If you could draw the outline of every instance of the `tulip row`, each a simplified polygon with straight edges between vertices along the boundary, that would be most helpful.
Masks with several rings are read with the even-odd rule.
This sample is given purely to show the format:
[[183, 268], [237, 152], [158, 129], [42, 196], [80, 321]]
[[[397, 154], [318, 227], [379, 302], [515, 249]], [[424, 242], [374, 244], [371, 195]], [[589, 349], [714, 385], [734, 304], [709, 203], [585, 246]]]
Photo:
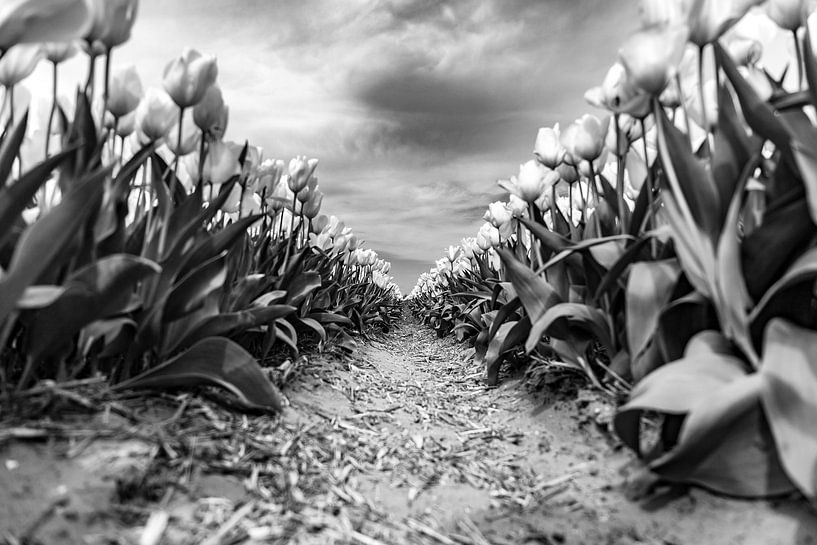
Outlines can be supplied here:
[[[465, 240], [419, 280], [410, 297], [413, 310], [442, 335], [452, 333], [472, 343], [491, 383], [498, 382], [501, 363], [530, 357], [557, 370], [577, 370], [595, 386], [628, 399], [617, 411], [613, 424], [618, 437], [641, 457], [648, 468], [667, 481], [697, 484], [732, 495], [758, 498], [798, 489], [813, 500], [817, 492], [812, 470], [817, 464], [817, 437], [812, 424], [817, 415], [817, 318], [813, 288], [817, 275], [817, 119], [817, 64], [813, 36], [817, 23], [812, 2], [795, 0], [740, 1], [736, 0], [641, 0], [643, 27], [627, 40], [601, 86], [587, 92], [587, 101], [612, 112], [605, 121], [586, 115], [560, 133], [558, 126], [539, 130], [533, 160], [521, 166], [518, 175], [499, 184], [511, 193], [509, 203], [491, 203], [477, 238]], [[797, 80], [775, 79], [762, 68], [767, 54], [762, 42], [776, 39], [793, 41]], [[641, 422], [645, 413], [660, 416], [661, 442], [648, 444]], [[747, 28], [764, 28], [763, 34], [746, 36]]]
[[[0, 384], [5, 391], [25, 389], [41, 379], [65, 380], [103, 373], [117, 389], [210, 385], [225, 388], [247, 407], [277, 410], [281, 408], [281, 395], [257, 362], [283, 352], [297, 354], [306, 341], [351, 348], [354, 334], [364, 334], [372, 328], [387, 329], [399, 312], [400, 292], [388, 274], [389, 266], [372, 251], [362, 249], [356, 236], [336, 218], [320, 214], [323, 198], [316, 174], [317, 160], [299, 156], [288, 162], [264, 158], [261, 148], [223, 140], [229, 113], [217, 84], [217, 60], [189, 48], [165, 67], [162, 87], [144, 91], [135, 69], [110, 67], [111, 50], [127, 41], [137, 10], [137, 0], [18, 0], [0, 9], [0, 83], [5, 88], [3, 116], [6, 128], [0, 139], [0, 344]], [[55, 91], [58, 63], [81, 49], [89, 57], [89, 77], [67, 110], [53, 91], [51, 114], [38, 125], [20, 101], [21, 83], [43, 57], [53, 63]], [[95, 66], [99, 57], [105, 57], [105, 76], [96, 90]]]

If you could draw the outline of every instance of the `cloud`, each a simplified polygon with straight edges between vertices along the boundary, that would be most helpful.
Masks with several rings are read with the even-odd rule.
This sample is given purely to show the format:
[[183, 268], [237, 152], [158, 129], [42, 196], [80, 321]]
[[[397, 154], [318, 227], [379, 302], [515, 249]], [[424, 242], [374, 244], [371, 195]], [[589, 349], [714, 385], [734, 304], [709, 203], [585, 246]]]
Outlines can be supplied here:
[[[218, 56], [219, 80], [231, 112], [227, 138], [262, 146], [266, 156], [286, 159], [298, 153], [321, 158], [318, 175], [326, 195], [325, 211], [339, 215], [376, 249], [393, 258], [394, 270], [406, 292], [418, 270], [426, 270], [446, 246], [476, 232], [487, 203], [503, 197], [494, 182], [515, 173], [519, 163], [529, 159], [537, 127], [568, 122], [590, 109], [581, 98], [586, 88], [600, 82], [619, 45], [637, 22], [635, 2], [625, 0], [248, 0], [142, 0], [132, 41], [114, 52], [114, 63], [136, 63], [146, 85], [160, 85], [163, 66], [187, 45]], [[65, 81], [83, 78], [88, 66], [79, 58], [65, 67]], [[48, 89], [50, 74], [43, 66], [36, 84]]]

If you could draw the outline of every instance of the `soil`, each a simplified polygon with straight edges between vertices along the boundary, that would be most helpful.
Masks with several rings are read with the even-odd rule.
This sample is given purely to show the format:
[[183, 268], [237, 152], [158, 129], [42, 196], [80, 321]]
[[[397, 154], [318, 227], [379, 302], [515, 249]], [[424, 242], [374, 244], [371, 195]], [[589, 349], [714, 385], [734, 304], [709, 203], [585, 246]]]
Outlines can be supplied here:
[[719, 497], [702, 490], [659, 486], [638, 469], [638, 464], [608, 431], [611, 403], [607, 398], [564, 381], [533, 393], [523, 377], [507, 377], [498, 388], [488, 389], [466, 350], [447, 339], [439, 340], [415, 323], [407, 322], [384, 339], [362, 343], [352, 359], [314, 358], [307, 364], [290, 361], [289, 405], [281, 416], [247, 416], [225, 409], [208, 398], [186, 394], [107, 399], [97, 403], [80, 393], [60, 394], [37, 419], [5, 415], [0, 436], [0, 543], [173, 544], [193, 543], [402, 544], [806, 544], [817, 543], [817, 519], [814, 508], [798, 497], [750, 502]]

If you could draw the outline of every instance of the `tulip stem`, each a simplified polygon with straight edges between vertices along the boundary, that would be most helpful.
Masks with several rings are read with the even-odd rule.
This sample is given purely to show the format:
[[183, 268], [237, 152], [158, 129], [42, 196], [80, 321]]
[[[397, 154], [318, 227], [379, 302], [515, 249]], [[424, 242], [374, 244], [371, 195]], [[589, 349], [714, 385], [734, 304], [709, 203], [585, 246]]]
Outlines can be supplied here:
[[797, 32], [797, 28], [791, 31], [793, 37], [797, 63], [797, 91], [801, 90], [803, 86], [803, 67], [804, 63], [803, 56], [803, 52]]
[[206, 135], [205, 131], [202, 131], [199, 148], [198, 175], [197, 186], [202, 186], [203, 182], [203, 173], [204, 163], [206, 156], [207, 151], [206, 146]]
[[596, 227], [596, 236], [599, 237], [603, 236], [601, 229], [601, 224], [599, 216], [599, 209], [600, 201], [598, 191], [596, 184], [596, 175], [595, 168], [592, 161], [588, 161], [590, 172], [588, 194], [588, 200], [592, 192], [594, 199], [594, 209], [593, 213], [594, 223]]
[[624, 177], [625, 159], [626, 153], [622, 153], [621, 144], [620, 114], [616, 113], [614, 119], [616, 134], [616, 147], [617, 167], [616, 190], [616, 195], [618, 204], [619, 220], [622, 235], [629, 232], [628, 217], [626, 213], [626, 204], [624, 198]]
[[177, 180], [178, 166], [182, 150], [183, 126], [183, 120], [185, 108], [180, 106], [179, 111], [178, 131], [177, 140], [177, 146], [175, 152], [173, 171], [173, 176], [170, 181], [171, 204], [174, 200]]
[[295, 209], [297, 201], [297, 196], [298, 192], [296, 191], [292, 193], [294, 193], [293, 200], [291, 218], [289, 237], [287, 240], [287, 245], [285, 254], [285, 258], [283, 264], [283, 271], [286, 271], [288, 264], [294, 232], [295, 222]]
[[[692, 142], [690, 117], [686, 102], [683, 98], [683, 92], [681, 84], [681, 78], [679, 73], [675, 75], [676, 81], [679, 90], [679, 94], [682, 98], [681, 99], [681, 106], [684, 116], [684, 123], [685, 121], [687, 139], [688, 141], [690, 150], [694, 153]], [[647, 137], [644, 133], [641, 137]]]
[[95, 83], [95, 72], [96, 56], [93, 50], [93, 43], [88, 41], [89, 55], [89, 66], [87, 79], [84, 91], [90, 103], [93, 99]]
[[104, 75], [103, 98], [102, 118], [100, 122], [104, 127], [104, 119], [108, 104], [109, 96], [109, 85], [111, 66], [112, 52], [112, 48], [108, 47], [106, 51], [105, 56]]
[[[652, 168], [649, 163], [646, 136], [646, 127], [643, 117], [640, 122], [642, 133], [642, 142], [645, 159], [647, 174], [646, 182], [647, 186], [647, 194], [648, 208], [643, 224], [647, 230], [651, 230], [652, 218], [654, 211], [653, 178]], [[651, 253], [652, 257], [656, 257], [657, 251], [657, 245], [655, 237], [651, 237]], [[659, 102], [656, 99], [655, 104], [656, 110], [661, 107]], [[660, 123], [660, 120], [656, 119], [656, 125]]]
[[54, 62], [52, 64], [52, 103], [47, 124], [47, 128], [45, 144], [45, 158], [48, 158], [50, 149], [50, 141], [53, 122], [57, 107], [58, 79], [58, 63]]

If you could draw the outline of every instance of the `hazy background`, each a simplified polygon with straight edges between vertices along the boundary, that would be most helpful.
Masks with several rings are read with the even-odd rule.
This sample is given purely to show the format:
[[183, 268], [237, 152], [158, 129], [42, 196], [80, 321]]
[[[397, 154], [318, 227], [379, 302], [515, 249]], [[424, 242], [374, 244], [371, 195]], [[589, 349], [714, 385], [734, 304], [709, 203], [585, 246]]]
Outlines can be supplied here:
[[[634, 0], [142, 0], [132, 40], [114, 52], [114, 64], [136, 63], [145, 86], [160, 85], [163, 66], [187, 46], [218, 56], [220, 84], [231, 112], [227, 138], [263, 146], [265, 157], [288, 159], [297, 153], [320, 158], [319, 183], [326, 196], [323, 212], [337, 215], [393, 265], [392, 273], [407, 294], [419, 273], [428, 269], [448, 245], [475, 234], [486, 205], [502, 195], [495, 182], [516, 172], [520, 163], [529, 160], [538, 127], [571, 121], [591, 109], [581, 98], [588, 86], [599, 85], [624, 38], [639, 24]], [[85, 74], [85, 63], [65, 69]], [[49, 78], [43, 67], [36, 77]]]

